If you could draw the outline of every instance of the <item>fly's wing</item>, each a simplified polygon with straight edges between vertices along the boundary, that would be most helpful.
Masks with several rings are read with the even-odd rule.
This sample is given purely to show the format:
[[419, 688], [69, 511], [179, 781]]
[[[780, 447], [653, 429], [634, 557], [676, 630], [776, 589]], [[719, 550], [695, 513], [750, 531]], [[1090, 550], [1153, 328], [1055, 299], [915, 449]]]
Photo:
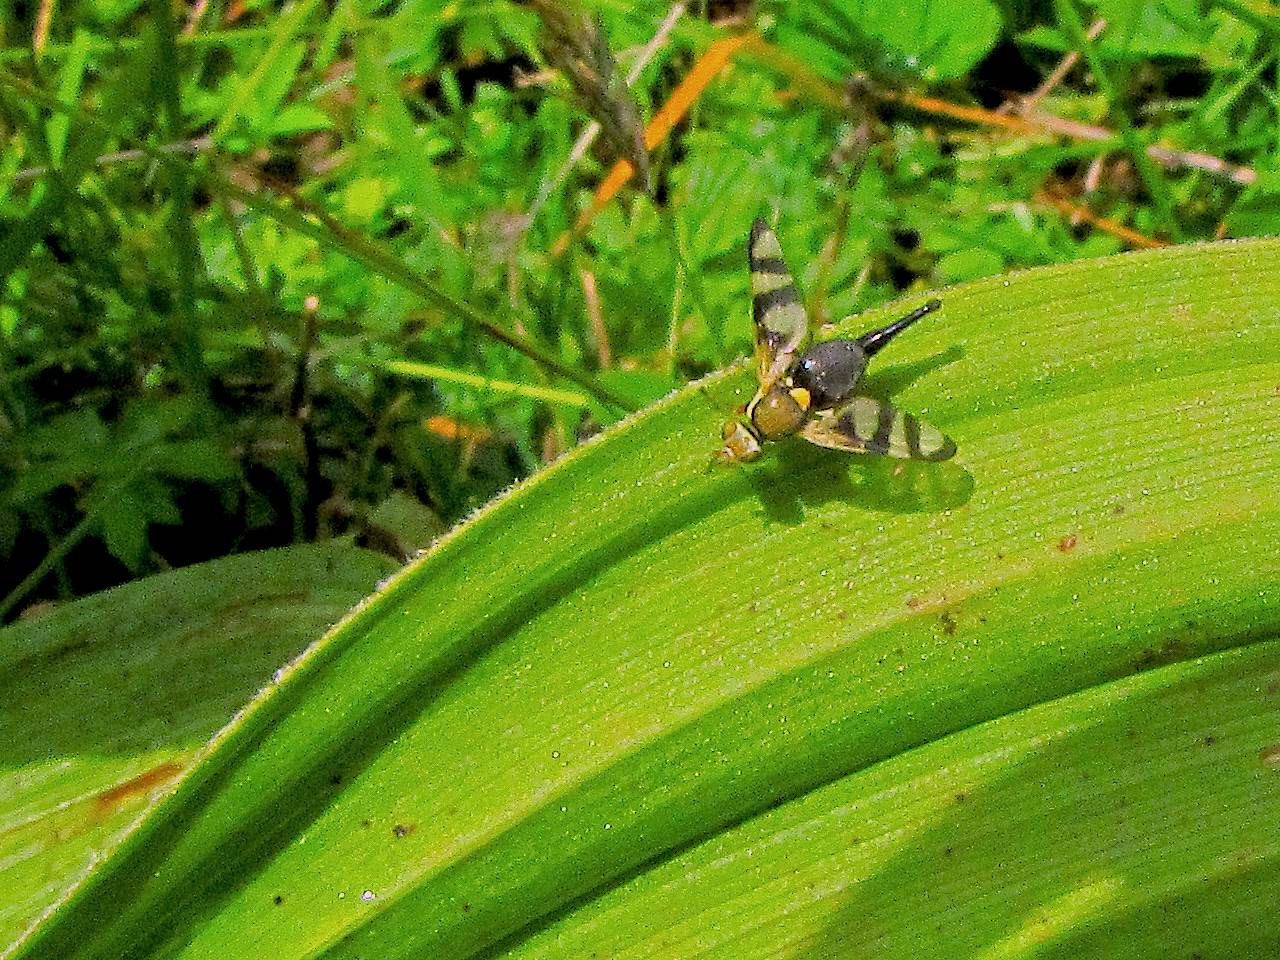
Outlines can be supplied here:
[[951, 458], [956, 452], [956, 445], [936, 428], [910, 414], [900, 412], [891, 405], [867, 396], [856, 396], [832, 411], [820, 411], [799, 432], [806, 440], [817, 445], [845, 451], [870, 453], [905, 459], [940, 461]]
[[794, 281], [784, 261], [781, 248], [774, 233], [763, 219], [756, 219], [751, 228], [748, 253], [752, 291], [758, 377], [763, 392], [788, 374], [809, 341], [810, 325], [806, 312], [800, 301]]

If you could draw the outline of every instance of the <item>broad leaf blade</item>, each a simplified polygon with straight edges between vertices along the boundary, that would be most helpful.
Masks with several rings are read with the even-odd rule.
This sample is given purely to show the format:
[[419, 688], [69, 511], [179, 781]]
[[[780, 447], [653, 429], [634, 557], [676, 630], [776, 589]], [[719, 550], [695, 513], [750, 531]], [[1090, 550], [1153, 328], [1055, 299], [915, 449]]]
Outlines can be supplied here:
[[1203, 956], [1271, 956], [1276, 942], [1275, 892], [1280, 881], [1280, 831], [1259, 831], [1258, 814], [1276, 810], [1280, 776], [1280, 641], [1271, 641], [1153, 670], [1002, 717], [877, 764], [740, 825], [662, 864], [551, 924], [503, 955], [528, 960], [555, 957], [783, 956], [806, 960], [841, 957], [1180, 956], [1212, 944]]
[[336, 620], [395, 566], [390, 559], [348, 546], [330, 544], [244, 554], [152, 577], [64, 605], [53, 612], [0, 629], [0, 891], [0, 944], [8, 944], [79, 877], [183, 770], [201, 747], [286, 662]]
[[[30, 941], [24, 957], [465, 957], [517, 946], [646, 871], [776, 807], [952, 733], [1152, 667], [1258, 643], [1280, 634], [1280, 505], [1275, 425], [1280, 405], [1280, 242], [1260, 241], [1161, 251], [1029, 272], [948, 291], [941, 320], [912, 330], [881, 361], [875, 386], [946, 431], [961, 447], [957, 463], [906, 470], [793, 445], [751, 470], [709, 470], [720, 421], [751, 387], [741, 368], [681, 393], [584, 448], [473, 519], [335, 631], [226, 731], [218, 748]], [[1261, 795], [1260, 823], [1280, 812], [1275, 785]], [[1015, 905], [990, 920], [1008, 929], [1025, 918]], [[999, 911], [1000, 874], [986, 871], [993, 910]], [[1129, 762], [1119, 748], [1099, 761]]]

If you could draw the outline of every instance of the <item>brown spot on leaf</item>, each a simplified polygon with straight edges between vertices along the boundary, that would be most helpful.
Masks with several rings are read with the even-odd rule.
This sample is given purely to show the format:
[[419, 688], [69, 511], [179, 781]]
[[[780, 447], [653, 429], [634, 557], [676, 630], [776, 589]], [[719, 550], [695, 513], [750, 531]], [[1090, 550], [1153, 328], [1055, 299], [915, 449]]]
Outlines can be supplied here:
[[396, 838], [402, 838], [409, 835], [415, 829], [413, 825], [399, 824], [398, 822], [391, 830]]
[[129, 799], [149, 793], [152, 789], [173, 779], [182, 772], [183, 766], [175, 762], [169, 761], [158, 765], [129, 780], [123, 782], [96, 795], [94, 799], [96, 811], [101, 816], [109, 814]]
[[18, 615], [19, 620], [25, 620], [37, 618], [45, 615], [51, 612], [57, 608], [57, 603], [49, 600], [38, 600], [23, 608]]
[[1073, 533], [1063, 536], [1058, 542], [1057, 549], [1063, 553], [1073, 551], [1077, 545], [1078, 541], [1077, 535]]
[[1259, 757], [1263, 764], [1274, 769], [1280, 770], [1280, 744], [1274, 744], [1260, 750]]
[[1175, 662], [1185, 656], [1188, 645], [1184, 639], [1172, 637], [1155, 646], [1143, 649], [1133, 663], [1136, 670], [1145, 670]]
[[906, 601], [906, 606], [913, 611], [940, 611], [948, 605], [947, 595], [943, 593], [933, 593], [935, 594], [915, 595], [909, 596]]
[[957, 630], [957, 621], [954, 615], [951, 611], [944, 611], [940, 617], [943, 633], [948, 636], [953, 636]]
[[277, 894], [273, 898], [273, 903], [278, 906], [283, 903], [283, 897]]

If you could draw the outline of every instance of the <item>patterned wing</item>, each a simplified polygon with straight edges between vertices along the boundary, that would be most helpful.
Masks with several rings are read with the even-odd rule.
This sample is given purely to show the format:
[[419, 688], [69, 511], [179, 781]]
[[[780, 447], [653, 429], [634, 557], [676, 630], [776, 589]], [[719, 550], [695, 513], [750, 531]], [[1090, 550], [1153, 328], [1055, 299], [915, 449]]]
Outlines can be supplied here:
[[784, 261], [780, 245], [774, 233], [763, 219], [756, 219], [751, 228], [748, 253], [751, 281], [758, 375], [762, 392], [787, 375], [810, 340], [810, 325], [806, 312], [800, 301], [794, 281]]
[[866, 396], [856, 396], [834, 410], [819, 412], [801, 428], [800, 435], [810, 442], [820, 446], [849, 451], [870, 453], [905, 459], [940, 461], [952, 458], [957, 449], [954, 443], [937, 429], [912, 415], [900, 412], [891, 405]]

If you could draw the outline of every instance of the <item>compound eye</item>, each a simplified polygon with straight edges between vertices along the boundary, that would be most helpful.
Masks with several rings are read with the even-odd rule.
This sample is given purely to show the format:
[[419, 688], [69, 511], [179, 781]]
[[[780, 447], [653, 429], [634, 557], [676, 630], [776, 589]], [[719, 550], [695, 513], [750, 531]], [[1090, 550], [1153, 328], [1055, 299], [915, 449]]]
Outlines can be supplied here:
[[723, 463], [749, 462], [758, 458], [761, 452], [759, 442], [746, 425], [736, 421], [727, 421], [722, 428], [723, 448], [717, 453], [716, 458]]

